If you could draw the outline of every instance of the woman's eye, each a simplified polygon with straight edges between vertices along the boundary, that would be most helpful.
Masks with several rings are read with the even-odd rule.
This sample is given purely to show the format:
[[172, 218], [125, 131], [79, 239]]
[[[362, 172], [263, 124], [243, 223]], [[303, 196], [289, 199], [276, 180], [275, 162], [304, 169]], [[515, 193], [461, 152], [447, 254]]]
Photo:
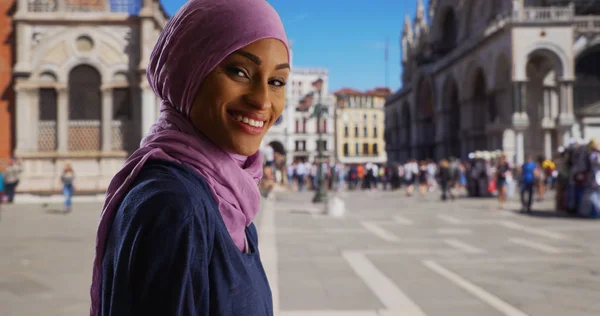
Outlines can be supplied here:
[[235, 76], [243, 78], [248, 78], [248, 76], [246, 73], [246, 72], [239, 68], [233, 67], [231, 68], [229, 68], [228, 71], [229, 73]]
[[271, 80], [269, 83], [272, 85], [279, 87], [285, 86], [287, 84], [284, 81], [276, 79], [277, 80]]

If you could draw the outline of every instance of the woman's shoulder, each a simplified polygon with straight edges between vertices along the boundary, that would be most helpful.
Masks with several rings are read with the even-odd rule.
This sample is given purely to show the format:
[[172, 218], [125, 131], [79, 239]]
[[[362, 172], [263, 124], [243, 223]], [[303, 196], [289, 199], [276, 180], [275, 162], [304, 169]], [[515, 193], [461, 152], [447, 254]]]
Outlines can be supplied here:
[[117, 216], [121, 215], [123, 220], [135, 218], [139, 220], [154, 220], [160, 218], [170, 222], [175, 221], [179, 222], [195, 218], [199, 219], [205, 222], [211, 221], [209, 209], [216, 207], [208, 186], [204, 180], [192, 169], [176, 163], [159, 160], [153, 160], [147, 162], [142, 168], [136, 179], [121, 202]]

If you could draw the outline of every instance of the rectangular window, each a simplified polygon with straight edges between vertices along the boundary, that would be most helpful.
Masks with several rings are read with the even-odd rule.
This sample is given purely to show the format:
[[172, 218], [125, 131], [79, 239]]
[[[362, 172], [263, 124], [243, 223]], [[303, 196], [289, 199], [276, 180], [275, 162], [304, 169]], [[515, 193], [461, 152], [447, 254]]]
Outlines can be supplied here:
[[323, 151], [327, 151], [327, 142], [325, 139], [322, 143], [323, 147]]
[[343, 155], [347, 157], [348, 155], [349, 157], [349, 145], [348, 143], [344, 143], [343, 148]]
[[376, 143], [372, 145], [372, 149], [373, 155], [379, 155], [378, 150], [378, 143], [377, 145]]
[[358, 156], [360, 154], [359, 149], [359, 145], [357, 142], [355, 145], [355, 155]]
[[369, 144], [365, 143], [363, 145], [363, 155], [369, 155]]
[[302, 141], [301, 144], [302, 145], [301, 148], [302, 151], [306, 151], [306, 141]]
[[349, 130], [348, 126], [345, 126], [344, 129], [344, 135], [345, 137], [349, 137]]
[[300, 121], [297, 119], [296, 118], [295, 125], [295, 131], [296, 133], [300, 133]]
[[39, 121], [57, 121], [57, 91], [53, 88], [39, 88]]
[[357, 125], [355, 128], [355, 137], [359, 137], [359, 129]]
[[120, 120], [129, 121], [133, 119], [132, 109], [131, 104], [132, 104], [130, 96], [131, 96], [130, 92], [130, 88], [113, 88], [113, 120]]
[[374, 127], [373, 130], [373, 137], [376, 137], [374, 138], [378, 137], [377, 128], [378, 127]]
[[300, 151], [300, 141], [295, 141], [295, 151]]
[[363, 133], [365, 138], [368, 137], [368, 131], [367, 127], [364, 127], [363, 129]]
[[323, 128], [322, 132], [325, 133], [327, 133], [327, 120], [325, 119], [323, 119]]
[[306, 133], [306, 127], [307, 119], [305, 118], [304, 117], [302, 127], [302, 131], [300, 132], [305, 133]]

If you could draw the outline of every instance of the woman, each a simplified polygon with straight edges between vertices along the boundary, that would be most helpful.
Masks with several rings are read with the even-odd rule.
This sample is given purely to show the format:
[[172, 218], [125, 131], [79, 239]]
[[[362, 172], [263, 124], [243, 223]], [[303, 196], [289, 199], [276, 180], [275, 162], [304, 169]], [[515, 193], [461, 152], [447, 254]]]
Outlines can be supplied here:
[[502, 154], [499, 159], [498, 164], [496, 170], [496, 185], [498, 193], [498, 197], [500, 206], [500, 209], [504, 209], [504, 205], [507, 199], [507, 192], [508, 184], [507, 179], [510, 174], [510, 167], [508, 163], [504, 154]]
[[71, 213], [71, 199], [74, 191], [73, 182], [75, 178], [74, 172], [72, 168], [70, 163], [66, 163], [63, 172], [61, 176], [61, 181], [63, 184], [63, 195], [65, 199], [65, 213]]
[[149, 83], [162, 102], [160, 116], [137, 150], [110, 183], [98, 231], [91, 296], [91, 315], [273, 315], [271, 292], [257, 249], [257, 231], [252, 222], [259, 208], [260, 196], [258, 185], [262, 174], [262, 163], [258, 149], [265, 134], [281, 114], [285, 106], [285, 84], [290, 71], [287, 39], [280, 18], [273, 8], [265, 0], [190, 0], [166, 24], [151, 55], [147, 73]]

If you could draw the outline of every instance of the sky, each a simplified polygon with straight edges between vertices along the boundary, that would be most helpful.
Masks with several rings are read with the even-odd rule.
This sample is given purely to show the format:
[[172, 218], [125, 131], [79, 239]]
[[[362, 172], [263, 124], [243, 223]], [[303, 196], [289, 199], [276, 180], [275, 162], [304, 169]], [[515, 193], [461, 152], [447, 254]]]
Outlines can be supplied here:
[[[267, 0], [280, 14], [289, 38], [293, 41], [293, 67], [314, 67], [325, 68], [329, 70], [331, 92], [347, 87], [363, 91], [386, 85], [386, 69], [385, 54], [386, 40], [389, 44], [388, 79], [388, 86], [394, 91], [401, 86], [400, 73], [400, 40], [405, 14], [409, 14], [412, 20], [415, 14], [417, 0]], [[161, 0], [166, 11], [172, 16], [186, 0]]]

